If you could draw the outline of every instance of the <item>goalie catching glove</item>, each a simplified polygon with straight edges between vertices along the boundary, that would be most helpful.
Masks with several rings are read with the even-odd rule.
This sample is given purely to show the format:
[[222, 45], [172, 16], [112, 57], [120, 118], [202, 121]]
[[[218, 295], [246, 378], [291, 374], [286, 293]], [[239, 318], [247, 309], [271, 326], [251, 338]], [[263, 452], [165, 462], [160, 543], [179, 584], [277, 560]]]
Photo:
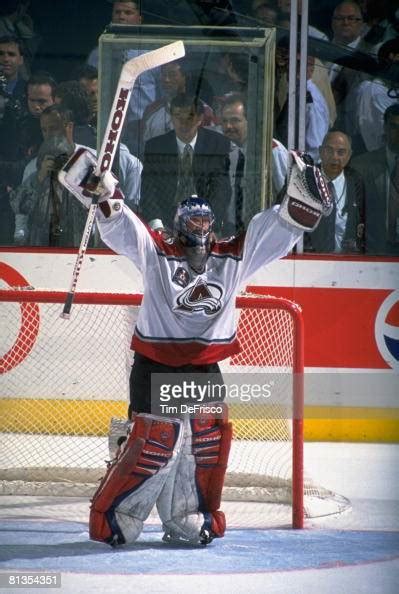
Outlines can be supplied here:
[[319, 168], [310, 163], [311, 159], [306, 154], [290, 151], [291, 164], [287, 178], [287, 184], [286, 193], [280, 207], [279, 214], [281, 218], [292, 225], [305, 231], [313, 231], [318, 224], [322, 216], [327, 216], [332, 212], [333, 206], [333, 198], [327, 185], [326, 179]]
[[98, 162], [92, 152], [80, 147], [71, 157], [60, 171], [58, 177], [60, 183], [80, 201], [86, 208], [90, 208], [93, 202], [97, 202], [104, 216], [107, 218], [116, 214], [121, 210], [124, 198], [123, 194], [118, 186], [118, 181], [111, 171], [107, 170], [99, 177], [94, 174]]

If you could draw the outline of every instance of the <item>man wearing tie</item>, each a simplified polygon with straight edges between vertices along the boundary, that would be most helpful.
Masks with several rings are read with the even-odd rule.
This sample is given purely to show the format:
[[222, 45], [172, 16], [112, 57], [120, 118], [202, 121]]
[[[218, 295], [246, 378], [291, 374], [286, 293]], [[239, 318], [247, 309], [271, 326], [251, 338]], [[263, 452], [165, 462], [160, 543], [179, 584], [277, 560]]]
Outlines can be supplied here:
[[366, 246], [368, 253], [383, 255], [399, 255], [399, 121], [399, 103], [388, 107], [384, 113], [384, 127], [385, 143], [383, 147], [359, 156], [353, 159], [352, 165], [362, 176], [364, 182], [367, 220]]
[[352, 168], [348, 164], [351, 157], [351, 139], [341, 131], [330, 131], [326, 135], [320, 148], [321, 170], [327, 179], [330, 191], [334, 198], [334, 205], [332, 213], [324, 219], [312, 235], [306, 238], [306, 243], [308, 248], [318, 252], [361, 252], [364, 248], [364, 190], [361, 176]]
[[[248, 126], [247, 114], [245, 97], [240, 93], [232, 93], [225, 96], [221, 116], [222, 133], [231, 140], [230, 155], [230, 178], [233, 191], [231, 204], [229, 208], [229, 220], [237, 233], [245, 227], [246, 219], [246, 189], [247, 184], [245, 163], [247, 148]], [[272, 179], [272, 188], [273, 198], [276, 199], [284, 185], [287, 172], [288, 152], [282, 143], [273, 138], [271, 171]]]
[[[365, 59], [361, 54], [371, 54], [375, 53], [374, 47], [364, 40], [364, 21], [360, 4], [352, 0], [344, 0], [335, 7], [332, 15], [331, 28], [333, 34], [331, 46], [331, 50], [337, 54], [337, 61], [326, 65], [335, 101], [337, 112], [336, 127], [352, 135], [352, 147], [355, 155], [364, 150], [363, 142], [354, 124], [358, 100], [356, 95], [358, 87], [363, 80], [365, 75], [355, 65]], [[346, 57], [340, 56], [339, 46], [347, 48], [353, 52]], [[370, 57], [370, 63], [374, 62]]]
[[146, 142], [143, 163], [141, 194], [139, 213], [147, 221], [157, 218], [161, 219], [165, 227], [172, 229], [177, 204], [182, 200], [194, 194], [200, 196], [209, 201], [215, 214], [217, 231], [221, 234], [226, 234], [226, 214], [231, 196], [231, 188], [228, 175], [228, 159], [230, 143], [222, 134], [201, 127], [204, 107], [200, 100], [187, 94], [178, 94], [171, 100], [171, 116], [174, 129], [168, 133], [152, 138]]
[[248, 127], [245, 100], [242, 95], [238, 93], [234, 93], [227, 97], [223, 105], [221, 121], [222, 129], [225, 136], [230, 139], [232, 143], [230, 149], [230, 180], [233, 191], [231, 205], [230, 203], [228, 214], [229, 221], [234, 229], [235, 233], [241, 232], [244, 226], [243, 219], [243, 213], [245, 186], [245, 162]]

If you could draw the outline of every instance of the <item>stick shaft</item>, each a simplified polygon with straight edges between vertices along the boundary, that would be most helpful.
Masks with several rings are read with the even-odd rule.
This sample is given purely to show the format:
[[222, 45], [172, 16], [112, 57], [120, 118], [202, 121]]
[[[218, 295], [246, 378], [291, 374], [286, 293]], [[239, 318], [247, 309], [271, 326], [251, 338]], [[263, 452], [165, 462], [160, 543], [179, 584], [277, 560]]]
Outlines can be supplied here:
[[95, 172], [98, 176], [105, 171], [111, 169], [126, 115], [130, 98], [136, 79], [141, 73], [182, 57], [185, 52], [183, 43], [178, 41], [150, 52], [141, 55], [126, 62], [122, 68], [109, 118], [98, 158], [98, 165]]
[[[153, 51], [143, 54], [125, 63], [121, 71], [113, 103], [108, 120], [106, 130], [99, 154], [97, 166], [94, 173], [98, 177], [112, 167], [134, 84], [138, 76], [145, 71], [183, 57], [185, 53], [182, 41], [178, 41]], [[78, 280], [94, 223], [97, 209], [98, 197], [94, 197], [90, 207], [74, 267], [70, 288], [60, 317], [69, 319]]]
[[98, 204], [96, 200], [93, 200], [89, 210], [86, 222], [73, 271], [70, 288], [66, 298], [61, 317], [67, 319], [69, 318], [80, 272], [83, 262], [85, 253], [87, 249], [94, 223]]

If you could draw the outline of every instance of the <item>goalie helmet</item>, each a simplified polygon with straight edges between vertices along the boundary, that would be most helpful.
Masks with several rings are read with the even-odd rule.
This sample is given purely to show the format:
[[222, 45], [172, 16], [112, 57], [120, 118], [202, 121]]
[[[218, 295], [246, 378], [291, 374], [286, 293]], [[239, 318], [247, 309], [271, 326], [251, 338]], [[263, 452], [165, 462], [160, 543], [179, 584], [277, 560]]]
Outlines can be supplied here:
[[214, 215], [211, 206], [206, 200], [193, 194], [191, 197], [184, 200], [178, 205], [174, 221], [174, 235], [180, 242], [184, 248], [187, 259], [190, 266], [194, 271], [200, 274], [204, 271], [205, 265], [210, 249], [212, 235], [214, 222]]

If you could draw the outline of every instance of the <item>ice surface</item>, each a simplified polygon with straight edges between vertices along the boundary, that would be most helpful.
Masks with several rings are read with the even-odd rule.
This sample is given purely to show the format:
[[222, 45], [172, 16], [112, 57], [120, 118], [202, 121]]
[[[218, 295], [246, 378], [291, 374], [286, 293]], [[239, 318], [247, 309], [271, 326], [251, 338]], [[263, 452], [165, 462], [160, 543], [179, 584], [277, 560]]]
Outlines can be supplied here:
[[[185, 594], [226, 592], [237, 594], [397, 594], [399, 581], [399, 445], [305, 443], [306, 469], [315, 481], [349, 498], [352, 504], [352, 510], [341, 515], [307, 521], [304, 531], [293, 530], [280, 526], [268, 530], [267, 506], [260, 504], [224, 503], [230, 526], [225, 538], [205, 548], [167, 546], [161, 542], [161, 531], [155, 515], [151, 517], [138, 543], [117, 549], [89, 541], [87, 523], [89, 502], [85, 499], [38, 497], [1, 497], [0, 570], [62, 571], [62, 593], [89, 594], [138, 592], [142, 594]], [[20, 594], [23, 590], [15, 588], [15, 594]], [[32, 589], [32, 593], [49, 590]]]

